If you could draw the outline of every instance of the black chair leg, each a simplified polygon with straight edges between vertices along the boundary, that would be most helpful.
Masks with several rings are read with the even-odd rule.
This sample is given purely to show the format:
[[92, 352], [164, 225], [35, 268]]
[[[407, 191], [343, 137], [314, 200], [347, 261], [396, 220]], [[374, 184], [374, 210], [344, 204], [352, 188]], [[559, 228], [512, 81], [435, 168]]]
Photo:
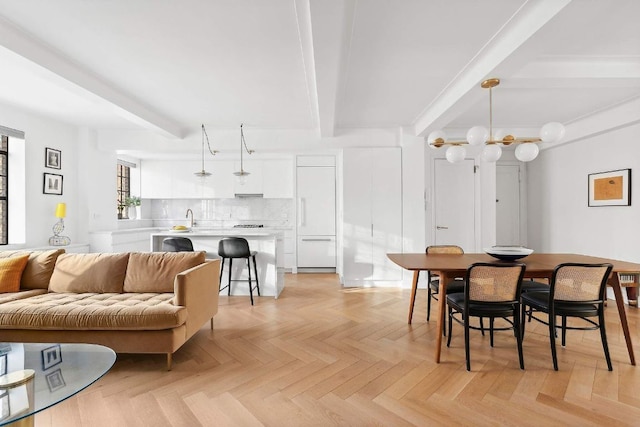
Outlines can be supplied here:
[[481, 332], [482, 336], [485, 336], [484, 325], [483, 318], [481, 317], [480, 316], [479, 320]]
[[522, 329], [520, 325], [521, 321], [520, 314], [520, 307], [515, 307], [513, 313], [513, 321], [514, 333], [516, 338], [520, 365], [520, 369], [524, 370], [523, 346], [522, 345], [522, 335], [521, 333]]
[[604, 307], [602, 304], [599, 310], [599, 327], [601, 336], [602, 344], [609, 372], [613, 370], [609, 351], [604, 320]]
[[[450, 345], [452, 334], [452, 327], [453, 321], [452, 317], [453, 315], [453, 311], [450, 306], [448, 309], [448, 320], [449, 322], [448, 327], [449, 333], [448, 331], [447, 346], [448, 348]], [[447, 327], [444, 325], [443, 330]]]
[[250, 299], [252, 307], [254, 305], [253, 296], [253, 291], [252, 282], [251, 271], [250, 260], [251, 259], [247, 258], [248, 278], [249, 289], [250, 295]]
[[257, 268], [256, 259], [255, 254], [253, 257], [252, 255], [254, 268], [255, 275], [256, 287], [258, 295], [259, 296], [260, 296], [260, 292], [258, 275]]
[[548, 323], [549, 325], [549, 336], [554, 370], [558, 371], [558, 366], [556, 348], [556, 342], [555, 328], [556, 330], [555, 321], [555, 315], [549, 315]]
[[[490, 317], [489, 320], [489, 342], [491, 345], [492, 348], [493, 346], [493, 323], [495, 320], [495, 318], [494, 317]], [[480, 318], [481, 320], [479, 321], [482, 321], [482, 317]]]
[[225, 258], [221, 258], [220, 270], [219, 279], [219, 292], [223, 289], [225, 289], [222, 286], [222, 279], [224, 268], [224, 262]]
[[229, 258], [229, 269], [228, 278], [229, 282], [228, 287], [228, 296], [230, 296], [231, 285], [232, 281], [232, 264], [233, 258]]
[[465, 315], [464, 318], [464, 326], [465, 332], [464, 330], [465, 347], [466, 365], [467, 371], [470, 371], [470, 355], [469, 334], [469, 317], [471, 316]]
[[562, 316], [562, 340], [561, 342], [563, 347], [567, 346], [566, 345], [566, 340], [567, 320], [567, 316]]

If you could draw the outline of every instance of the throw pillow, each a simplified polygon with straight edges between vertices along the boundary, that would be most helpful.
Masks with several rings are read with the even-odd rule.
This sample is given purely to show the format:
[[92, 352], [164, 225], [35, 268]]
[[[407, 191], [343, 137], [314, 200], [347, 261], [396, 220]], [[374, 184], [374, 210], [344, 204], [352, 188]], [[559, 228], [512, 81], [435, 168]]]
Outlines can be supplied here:
[[14, 292], [18, 292], [20, 288], [21, 278], [30, 255], [23, 255], [23, 256], [0, 259], [0, 293]]

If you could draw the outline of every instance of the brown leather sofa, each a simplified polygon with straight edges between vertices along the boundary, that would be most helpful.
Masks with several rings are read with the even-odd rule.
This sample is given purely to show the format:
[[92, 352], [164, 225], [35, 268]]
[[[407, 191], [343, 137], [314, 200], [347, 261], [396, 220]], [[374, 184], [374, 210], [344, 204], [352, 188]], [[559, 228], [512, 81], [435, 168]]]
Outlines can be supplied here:
[[[171, 369], [172, 355], [208, 321], [213, 325], [213, 316], [218, 312], [219, 260], [205, 261], [204, 252], [102, 253], [68, 254], [61, 250], [31, 252], [21, 277], [19, 292], [0, 293], [0, 342], [18, 342], [93, 343], [108, 346], [118, 353], [166, 353], [167, 367]], [[0, 258], [24, 255], [26, 252], [0, 252]]]

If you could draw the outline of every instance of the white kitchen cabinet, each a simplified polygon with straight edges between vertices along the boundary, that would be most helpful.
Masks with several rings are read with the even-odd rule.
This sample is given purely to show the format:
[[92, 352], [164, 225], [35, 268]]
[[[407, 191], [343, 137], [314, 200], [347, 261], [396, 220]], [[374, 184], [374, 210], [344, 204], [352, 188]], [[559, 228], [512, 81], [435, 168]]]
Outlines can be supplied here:
[[336, 191], [335, 166], [305, 166], [296, 168], [297, 206], [297, 267], [302, 268], [336, 268]]
[[357, 149], [345, 149], [343, 153], [343, 240], [342, 248], [343, 264], [343, 272], [342, 283], [346, 286], [360, 286], [366, 284], [387, 284], [391, 281], [399, 281], [403, 278], [401, 269], [387, 258], [386, 253], [402, 252], [402, 193], [401, 170], [401, 152], [399, 148], [359, 148]]
[[263, 194], [264, 198], [293, 198], [293, 162], [289, 159], [274, 159], [272, 160], [264, 160], [262, 164], [262, 168]]
[[[243, 170], [250, 173], [246, 177], [244, 184], [241, 184], [238, 177], [234, 176], [234, 192], [237, 194], [263, 194], [262, 169], [262, 161], [258, 160], [243, 160]], [[234, 172], [240, 171], [241, 167], [239, 160], [235, 162]]]
[[168, 161], [150, 160], [142, 160], [140, 163], [141, 198], [149, 199], [156, 198], [154, 199], [172, 198], [172, 167]]
[[297, 241], [298, 255], [297, 264], [298, 268], [335, 268], [336, 264], [336, 241], [335, 236], [299, 236]]

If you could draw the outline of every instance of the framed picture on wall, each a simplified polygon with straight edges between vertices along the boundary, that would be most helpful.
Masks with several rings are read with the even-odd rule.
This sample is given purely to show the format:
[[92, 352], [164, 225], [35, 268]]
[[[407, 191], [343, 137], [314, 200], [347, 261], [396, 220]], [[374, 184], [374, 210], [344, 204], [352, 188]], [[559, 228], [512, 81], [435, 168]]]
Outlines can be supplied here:
[[41, 350], [42, 362], [42, 367], [44, 371], [62, 362], [61, 351], [61, 346], [58, 344]]
[[63, 195], [63, 176], [56, 174], [44, 173], [43, 186], [43, 193], [46, 194]]
[[621, 169], [612, 171], [588, 174], [588, 206], [592, 207], [601, 206], [631, 206], [631, 169]]
[[62, 151], [46, 147], [45, 150], [45, 167], [50, 168], [57, 169], [61, 169], [61, 152]]

